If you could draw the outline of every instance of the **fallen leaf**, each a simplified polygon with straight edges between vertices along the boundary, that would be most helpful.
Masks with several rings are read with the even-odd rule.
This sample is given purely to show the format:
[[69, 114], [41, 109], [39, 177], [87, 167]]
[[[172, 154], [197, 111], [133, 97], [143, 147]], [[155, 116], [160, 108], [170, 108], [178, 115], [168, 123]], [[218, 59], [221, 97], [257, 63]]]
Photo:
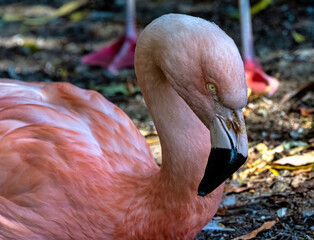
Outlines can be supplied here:
[[147, 139], [147, 143], [150, 145], [154, 145], [153, 144], [159, 143], [159, 137], [157, 136], [152, 136], [154, 137], [150, 137]]
[[306, 173], [311, 172], [312, 169], [310, 168], [305, 168], [307, 169], [302, 169], [293, 171], [292, 174], [295, 175]]
[[288, 142], [283, 145], [285, 150], [288, 150], [292, 148], [293, 147], [301, 147], [309, 145], [305, 142], [301, 141], [290, 141]]
[[251, 239], [255, 237], [256, 237], [259, 232], [270, 229], [275, 225], [276, 221], [267, 221], [269, 222], [265, 222], [262, 226], [248, 234], [237, 237], [232, 240], [236, 240], [247, 239]]
[[248, 98], [251, 96], [252, 90], [253, 89], [249, 88], [247, 90], [247, 94]]
[[244, 117], [248, 117], [246, 118], [250, 117], [252, 110], [247, 108], [246, 107], [243, 111], [243, 112]]
[[141, 129], [139, 130], [141, 134], [145, 137], [149, 135], [150, 135], [150, 131], [148, 131], [144, 129]]
[[311, 116], [314, 112], [314, 108], [307, 108], [301, 107], [300, 110], [300, 112], [303, 117], [307, 117]]
[[219, 207], [216, 213], [217, 215], [222, 216], [226, 215], [228, 212], [228, 208], [223, 206], [222, 206], [220, 207]]
[[74, 0], [76, 1], [71, 1], [67, 3], [66, 3], [59, 8], [53, 11], [51, 16], [45, 16], [32, 18], [32, 17], [25, 18], [24, 22], [23, 23], [31, 25], [42, 25], [47, 23], [55, 19], [69, 14], [73, 12], [84, 5], [89, 1], [85, 0]]
[[305, 177], [300, 174], [298, 175], [296, 175], [293, 179], [291, 183], [291, 186], [295, 188], [300, 187], [298, 186], [306, 180], [306, 177]]
[[71, 1], [65, 4], [56, 10], [55, 15], [59, 17], [62, 16], [66, 15], [74, 11], [80, 7], [86, 4], [87, 2], [87, 0], [74, 0], [76, 1]]
[[295, 155], [300, 152], [309, 148], [314, 147], [314, 143], [312, 143], [310, 144], [302, 145], [292, 149], [289, 151], [288, 152], [289, 155]]
[[76, 22], [86, 18], [89, 17], [90, 13], [91, 12], [85, 11], [78, 11], [80, 12], [75, 12], [70, 15], [70, 18], [72, 22]]
[[279, 176], [279, 172], [277, 170], [271, 168], [269, 169], [271, 173], [272, 172], [276, 177]]
[[303, 166], [308, 165], [314, 163], [314, 151], [311, 151], [300, 155], [296, 155], [282, 158], [273, 162], [273, 164], [278, 165], [286, 165], [299, 166]]
[[208, 231], [233, 231], [231, 232], [235, 231], [235, 229], [229, 228], [227, 228], [222, 224], [218, 221], [214, 219], [208, 223], [203, 229], [203, 230]]
[[232, 186], [228, 185], [227, 187], [226, 185], [224, 189], [225, 193], [240, 193], [244, 191], [248, 190], [254, 187], [255, 186], [249, 187], [244, 187]]
[[267, 8], [272, 2], [272, 0], [262, 0], [258, 2], [258, 3], [251, 7], [251, 14], [254, 15]]
[[23, 16], [19, 14], [10, 13], [6, 13], [2, 15], [2, 20], [8, 22], [20, 21], [24, 19], [24, 16]]
[[305, 41], [305, 37], [301, 34], [296, 32], [297, 31], [294, 31], [293, 30], [292, 35], [294, 39], [297, 43], [301, 43]]
[[256, 149], [259, 153], [263, 153], [267, 151], [268, 150], [268, 146], [267, 148], [266, 144], [262, 143], [260, 143], [256, 145]]

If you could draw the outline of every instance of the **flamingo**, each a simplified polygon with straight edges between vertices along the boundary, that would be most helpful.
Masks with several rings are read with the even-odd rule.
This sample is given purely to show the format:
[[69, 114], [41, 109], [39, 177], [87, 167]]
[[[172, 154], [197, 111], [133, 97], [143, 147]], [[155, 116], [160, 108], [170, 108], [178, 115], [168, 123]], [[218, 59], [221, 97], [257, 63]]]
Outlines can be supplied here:
[[119, 69], [130, 67], [134, 67], [134, 55], [137, 38], [135, 19], [135, 0], [126, 0], [126, 6], [125, 31], [121, 37], [117, 39], [114, 43], [99, 50], [93, 52], [87, 55], [82, 58], [82, 63], [92, 66], [97, 66], [106, 67], [108, 75], [115, 75]]
[[240, 16], [241, 29], [242, 49], [242, 53], [244, 64], [247, 85], [249, 91], [258, 95], [265, 95], [272, 96], [277, 90], [279, 85], [279, 81], [275, 78], [268, 75], [263, 71], [262, 67], [259, 63], [254, 54], [253, 39], [251, 20], [250, 9], [250, 4], [249, 0], [239, 0]]
[[242, 109], [247, 104], [247, 94], [243, 63], [235, 43], [218, 26], [203, 19], [181, 14], [167, 14], [155, 20], [147, 26], [140, 36], [135, 54], [135, 68], [140, 87], [159, 134], [162, 148], [162, 167], [156, 165], [145, 139], [122, 110], [94, 91], [81, 89], [68, 83], [29, 83], [1, 78], [0, 88], [0, 239], [192, 239], [213, 217], [221, 200], [225, 180], [243, 164], [247, 157], [248, 145]]

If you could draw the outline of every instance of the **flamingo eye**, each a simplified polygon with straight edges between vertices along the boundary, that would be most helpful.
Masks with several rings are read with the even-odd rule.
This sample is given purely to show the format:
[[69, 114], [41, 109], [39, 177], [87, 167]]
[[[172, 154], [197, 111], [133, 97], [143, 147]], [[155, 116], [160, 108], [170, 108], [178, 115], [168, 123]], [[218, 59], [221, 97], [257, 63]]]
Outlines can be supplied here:
[[215, 84], [207, 83], [206, 87], [209, 92], [216, 93], [216, 87], [213, 85]]

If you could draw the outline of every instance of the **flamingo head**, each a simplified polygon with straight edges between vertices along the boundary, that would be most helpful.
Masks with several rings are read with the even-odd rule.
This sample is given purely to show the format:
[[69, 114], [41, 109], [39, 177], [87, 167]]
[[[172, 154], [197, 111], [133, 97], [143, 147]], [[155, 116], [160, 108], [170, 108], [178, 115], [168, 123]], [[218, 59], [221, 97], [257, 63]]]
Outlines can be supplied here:
[[150, 31], [152, 38], [155, 38], [152, 51], [152, 59], [164, 77], [210, 131], [211, 149], [204, 176], [199, 186], [198, 193], [201, 197], [207, 195], [218, 187], [245, 162], [248, 152], [248, 145], [242, 109], [247, 103], [247, 90], [243, 62], [236, 46], [232, 39], [216, 25], [200, 18], [177, 14], [168, 14], [154, 21], [144, 31]]

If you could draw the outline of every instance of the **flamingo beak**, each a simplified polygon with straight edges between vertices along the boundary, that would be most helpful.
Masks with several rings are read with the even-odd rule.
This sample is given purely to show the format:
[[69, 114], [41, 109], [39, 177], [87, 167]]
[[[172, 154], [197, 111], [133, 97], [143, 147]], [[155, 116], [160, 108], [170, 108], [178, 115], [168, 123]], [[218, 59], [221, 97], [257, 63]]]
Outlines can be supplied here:
[[211, 142], [212, 146], [204, 176], [199, 185], [198, 190], [198, 195], [205, 196], [213, 191], [235, 172], [246, 161], [248, 153], [248, 145], [242, 109], [232, 112], [228, 118], [222, 116], [217, 114], [215, 119], [209, 125], [211, 137]]

